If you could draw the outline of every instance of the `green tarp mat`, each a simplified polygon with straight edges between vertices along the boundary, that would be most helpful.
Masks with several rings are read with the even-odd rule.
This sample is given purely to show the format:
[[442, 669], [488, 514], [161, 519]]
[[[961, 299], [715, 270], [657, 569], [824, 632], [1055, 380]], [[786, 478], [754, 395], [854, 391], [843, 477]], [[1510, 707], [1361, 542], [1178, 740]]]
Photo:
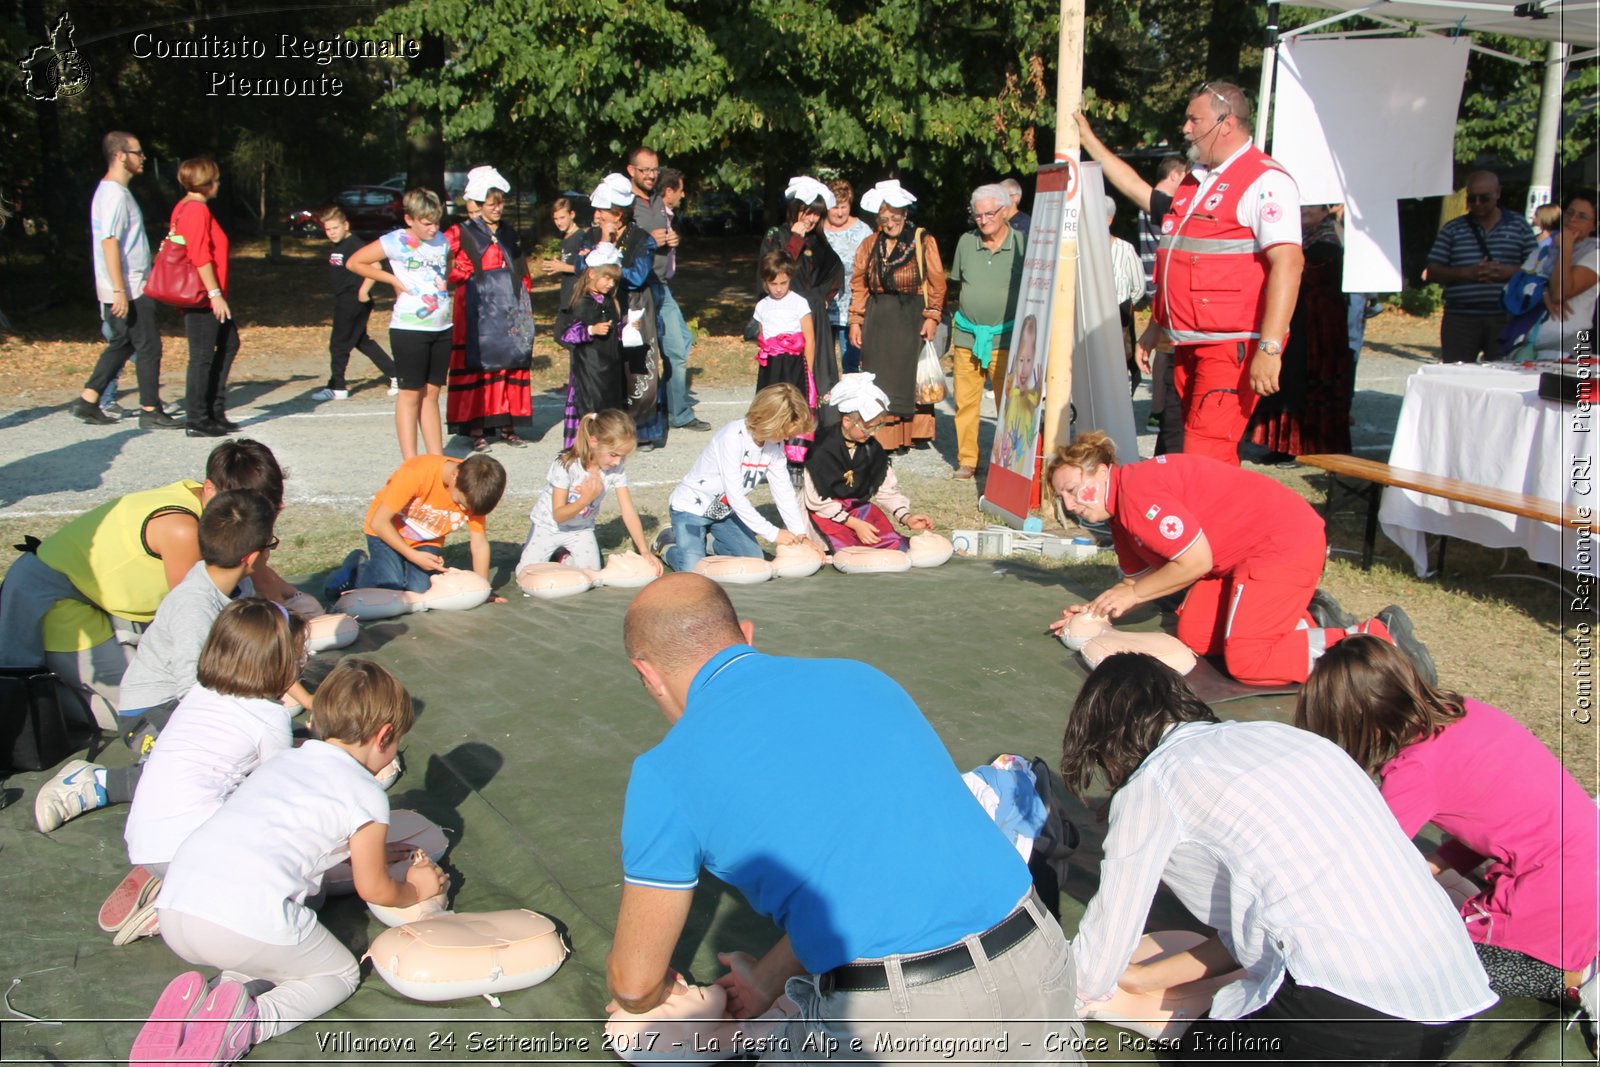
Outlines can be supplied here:
[[[661, 738], [667, 726], [622, 655], [621, 624], [631, 591], [601, 589], [555, 603], [522, 598], [512, 587], [508, 604], [366, 624], [357, 645], [315, 658], [308, 673], [319, 678], [341, 654], [367, 655], [393, 670], [418, 700], [419, 722], [402, 744], [407, 771], [390, 795], [394, 808], [415, 808], [447, 829], [453, 906], [461, 912], [526, 907], [553, 917], [569, 936], [573, 955], [544, 985], [503, 996], [499, 1009], [482, 999], [433, 1005], [406, 1001], [367, 968], [359, 992], [334, 1012], [250, 1052], [247, 1063], [561, 1062], [612, 1059], [601, 1047], [605, 960], [621, 891], [619, 832], [625, 786], [632, 758]], [[956, 560], [937, 570], [847, 577], [827, 569], [811, 578], [729, 588], [741, 615], [755, 622], [756, 646], [778, 655], [855, 657], [883, 669], [910, 691], [963, 769], [1007, 751], [1058, 761], [1061, 730], [1083, 674], [1045, 628], [1065, 604], [1099, 591], [1072, 587], [1069, 574], [1010, 561]], [[6, 781], [9, 806], [0, 812], [0, 890], [6, 906], [0, 973], [13, 1010], [62, 1024], [47, 1026], [0, 1012], [0, 1060], [124, 1063], [133, 1038], [166, 982], [186, 967], [157, 937], [117, 949], [94, 923], [98, 904], [128, 869], [122, 838], [126, 808], [89, 813], [45, 837], [33, 828], [32, 799], [43, 774], [24, 774]], [[1520, 1000], [1502, 1003], [1474, 1025], [1460, 1062], [1559, 1062], [1563, 1048], [1575, 1063], [1587, 1059], [1581, 1038], [1548, 1006]], [[726, 886], [703, 882], [674, 964], [698, 983], [720, 975], [717, 951], [766, 949], [777, 933]], [[1089, 811], [1078, 812], [1085, 837], [1060, 903], [1069, 935], [1095, 889], [1101, 832]], [[355, 897], [331, 900], [321, 913], [330, 930], [359, 954], [382, 929]], [[1108, 1047], [1090, 1059], [1148, 1063], [1144, 1043], [1098, 1023], [1088, 1033]], [[1231, 718], [1288, 717], [1293, 697], [1232, 700], [1221, 712]], [[1152, 911], [1151, 928], [1194, 927], [1185, 912], [1163, 894]], [[840, 752], [836, 774], [870, 773], [871, 754]], [[727, 768], [729, 803], [762, 766]], [[792, 811], [773, 812], [773, 833], [805, 809], [799, 796]], [[114, 766], [129, 761], [128, 751], [115, 742], [103, 758]]]

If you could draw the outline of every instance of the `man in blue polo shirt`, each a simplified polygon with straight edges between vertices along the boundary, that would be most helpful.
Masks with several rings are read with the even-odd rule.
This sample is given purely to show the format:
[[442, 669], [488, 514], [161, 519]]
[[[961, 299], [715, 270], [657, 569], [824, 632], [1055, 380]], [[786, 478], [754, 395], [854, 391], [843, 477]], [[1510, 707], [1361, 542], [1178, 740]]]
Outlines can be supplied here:
[[1481, 354], [1488, 360], [1499, 359], [1497, 336], [1507, 323], [1501, 300], [1503, 287], [1535, 247], [1535, 236], [1526, 221], [1499, 208], [1500, 186], [1497, 176], [1488, 171], [1477, 171], [1468, 176], [1466, 187], [1467, 214], [1451, 220], [1441, 229], [1428, 256], [1426, 279], [1445, 287], [1444, 311], [1441, 329], [1441, 363], [1476, 362]]
[[722, 588], [701, 576], [683, 572], [660, 579], [641, 592], [628, 611], [624, 637], [630, 661], [671, 726], [663, 741], [633, 762], [622, 827], [624, 890], [607, 974], [617, 1005], [636, 1013], [655, 1008], [675, 993], [677, 977], [669, 968], [702, 868], [734, 887], [786, 932], [759, 960], [741, 952], [722, 957], [732, 970], [719, 979], [735, 1018], [760, 1016], [784, 993], [799, 1010], [757, 1050], [770, 1059], [821, 1058], [814, 1050], [828, 1046], [857, 1059], [965, 1059], [1081, 1062], [1082, 1029], [1076, 1020], [1070, 951], [1058, 924], [1033, 892], [1027, 866], [967, 790], [949, 754], [911, 699], [893, 680], [862, 662], [765, 656], [749, 645], [752, 624], [740, 621]]

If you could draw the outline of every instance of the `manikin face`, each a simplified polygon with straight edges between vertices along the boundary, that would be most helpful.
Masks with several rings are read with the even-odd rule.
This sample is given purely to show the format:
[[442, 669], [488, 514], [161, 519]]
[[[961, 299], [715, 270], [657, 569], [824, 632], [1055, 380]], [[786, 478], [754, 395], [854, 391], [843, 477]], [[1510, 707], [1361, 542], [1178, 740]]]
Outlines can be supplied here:
[[775, 300], [781, 300], [790, 293], [791, 283], [790, 275], [786, 273], [780, 273], [766, 283], [766, 289], [769, 296]]
[[1087, 522], [1102, 523], [1109, 520], [1110, 514], [1105, 504], [1110, 470], [1109, 466], [1099, 467], [1093, 475], [1085, 474], [1079, 467], [1063, 466], [1057, 470], [1051, 479], [1052, 488], [1057, 494], [1068, 512]]

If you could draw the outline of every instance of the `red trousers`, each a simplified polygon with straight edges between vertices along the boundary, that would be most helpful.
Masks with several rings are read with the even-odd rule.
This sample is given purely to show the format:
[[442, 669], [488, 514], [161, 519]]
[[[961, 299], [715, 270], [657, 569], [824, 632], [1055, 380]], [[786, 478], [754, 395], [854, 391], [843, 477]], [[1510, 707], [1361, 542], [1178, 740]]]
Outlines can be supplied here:
[[1255, 342], [1247, 340], [1176, 346], [1174, 360], [1174, 382], [1183, 407], [1184, 419], [1184, 452], [1208, 455], [1234, 466], [1239, 466], [1238, 447], [1258, 399], [1248, 380]]
[[1298, 550], [1269, 560], [1248, 560], [1226, 574], [1201, 579], [1191, 587], [1179, 611], [1177, 637], [1198, 655], [1223, 657], [1228, 673], [1243, 684], [1266, 685], [1304, 682], [1320, 654], [1347, 635], [1344, 630], [1318, 628], [1307, 611], [1325, 563], [1326, 541], [1320, 537]]
[[[906, 538], [895, 529], [892, 521], [872, 502], [840, 501], [850, 511], [851, 517], [863, 520], [873, 526], [880, 534], [880, 540], [872, 548], [905, 550], [909, 547]], [[834, 550], [858, 546], [862, 544], [856, 532], [846, 525], [812, 514], [812, 519]]]

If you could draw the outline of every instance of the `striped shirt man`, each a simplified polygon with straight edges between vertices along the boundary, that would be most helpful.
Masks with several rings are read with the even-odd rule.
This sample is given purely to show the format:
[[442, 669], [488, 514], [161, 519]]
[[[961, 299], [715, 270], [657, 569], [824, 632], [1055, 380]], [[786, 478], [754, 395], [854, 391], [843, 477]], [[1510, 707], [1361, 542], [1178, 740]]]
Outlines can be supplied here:
[[1432, 1024], [1459, 1020], [1483, 1010], [1497, 1001], [1456, 910], [1366, 774], [1336, 746], [1312, 733], [1274, 722], [1190, 722], [1173, 726], [1113, 798], [1099, 888], [1088, 906], [1073, 944], [1080, 1002], [1109, 998], [1140, 939], [1157, 885], [1164, 882], [1197, 919], [1216, 930], [1245, 975], [1216, 992], [1211, 1011], [1213, 1019], [1238, 1019], [1265, 1006], [1289, 974], [1302, 986], [1313, 986], [1399, 1019]]
[[[1428, 264], [1456, 268], [1473, 267], [1486, 259], [1515, 269], [1523, 263], [1535, 247], [1536, 239], [1526, 220], [1509, 212], [1500, 211], [1498, 220], [1487, 230], [1469, 214], [1455, 218], [1442, 227], [1428, 255]], [[1463, 281], [1445, 282], [1444, 310], [1449, 313], [1469, 315], [1497, 315], [1503, 312], [1501, 298], [1504, 285], [1502, 281]]]

